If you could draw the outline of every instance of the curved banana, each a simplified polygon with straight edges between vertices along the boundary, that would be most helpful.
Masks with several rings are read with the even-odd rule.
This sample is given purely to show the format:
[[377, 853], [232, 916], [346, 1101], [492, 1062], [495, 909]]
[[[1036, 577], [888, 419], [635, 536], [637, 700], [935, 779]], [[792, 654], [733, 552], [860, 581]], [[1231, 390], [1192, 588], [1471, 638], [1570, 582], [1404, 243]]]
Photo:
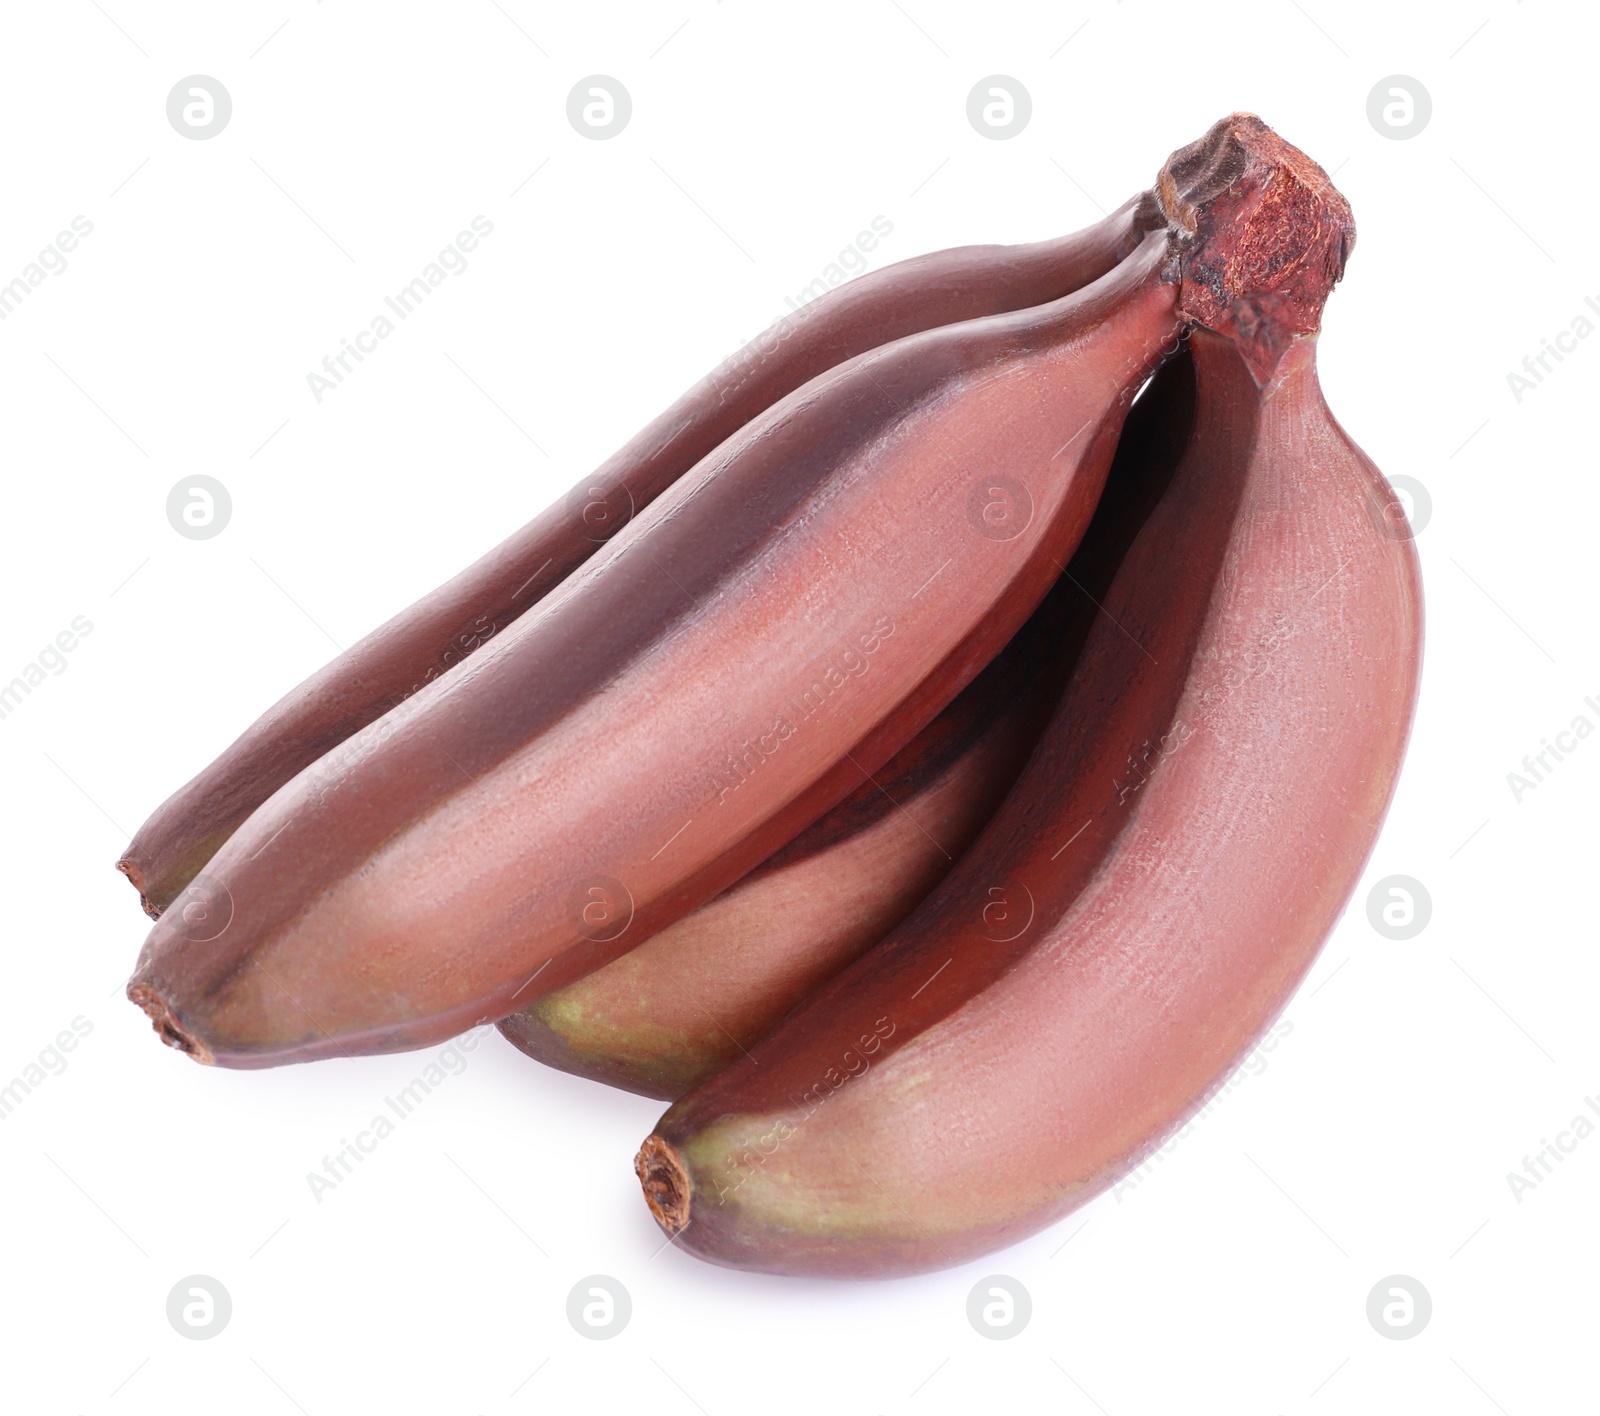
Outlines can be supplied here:
[[571, 492], [477, 562], [358, 642], [276, 703], [213, 762], [165, 802], [139, 830], [118, 863], [155, 918], [255, 809], [290, 779], [490, 641], [594, 554], [611, 535], [747, 422], [811, 379], [861, 353], [926, 329], [1049, 302], [1092, 282], [1125, 258], [1163, 218], [1147, 192], [1087, 230], [1031, 245], [963, 247], [914, 258], [861, 277], [800, 308], [713, 370]]
[[945, 711], [873, 779], [721, 895], [606, 966], [501, 1021], [500, 1031], [523, 1051], [549, 1066], [671, 1101], [736, 1061], [811, 992], [887, 934], [948, 872], [1008, 792], [1056, 704], [1120, 558], [1172, 475], [1192, 418], [1193, 378], [1189, 360], [1180, 357], [1164, 365], [1130, 411], [1101, 500], [1068, 570], [1014, 640]]
[[[680, 1245], [718, 1264], [778, 1272], [879, 1277], [936, 1269], [990, 1252], [1045, 1227], [1125, 1174], [1208, 1099], [1277, 1015], [1305, 974], [1356, 885], [1392, 795], [1415, 705], [1422, 639], [1421, 590], [1414, 548], [1385, 515], [1393, 493], [1327, 410], [1314, 369], [1319, 310], [1354, 241], [1348, 207], [1319, 167], [1243, 114], [1170, 162], [1160, 185], [1170, 217], [1193, 232], [1184, 257], [1182, 309], [1199, 324], [1191, 339], [1199, 395], [1194, 433], [1172, 485], [1124, 561], [1059, 710], [1013, 793], [954, 872], [892, 936], [812, 996], [742, 1062], [683, 1098], [664, 1115], [635, 1161], [653, 1214]], [[1238, 219], [1220, 233], [1178, 191], [1202, 185]]]
[[1172, 231], [1163, 229], [1085, 290], [1045, 306], [925, 331], [839, 365], [769, 408], [663, 494], [572, 577], [463, 664], [322, 758], [259, 806], [190, 887], [203, 897], [156, 920], [128, 990], [167, 1041], [201, 1060], [242, 1067], [423, 1046], [509, 1012], [593, 970], [721, 891], [852, 790], [932, 719], [1022, 625], [1080, 539], [1098, 498], [1128, 404], [1180, 330]]

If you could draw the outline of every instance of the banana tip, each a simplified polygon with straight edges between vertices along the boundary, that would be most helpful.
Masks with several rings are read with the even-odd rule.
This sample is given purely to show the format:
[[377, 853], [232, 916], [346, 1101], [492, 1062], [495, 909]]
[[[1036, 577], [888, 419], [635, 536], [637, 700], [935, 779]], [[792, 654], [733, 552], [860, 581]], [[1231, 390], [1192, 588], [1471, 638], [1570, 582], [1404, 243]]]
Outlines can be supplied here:
[[202, 1064], [211, 1064], [214, 1060], [211, 1052], [202, 1042], [183, 1027], [173, 1010], [153, 988], [146, 984], [130, 983], [127, 990], [128, 998], [148, 1015], [158, 1035], [166, 1044], [189, 1055]]
[[140, 904], [145, 913], [152, 919], [160, 917], [161, 911], [150, 899], [146, 892], [146, 881], [143, 871], [130, 859], [125, 857], [116, 862], [115, 868], [126, 876], [129, 881], [139, 893]]
[[668, 1237], [674, 1237], [688, 1225], [690, 1214], [690, 1185], [687, 1170], [675, 1149], [658, 1135], [653, 1134], [644, 1141], [635, 1159], [634, 1166], [651, 1213]]

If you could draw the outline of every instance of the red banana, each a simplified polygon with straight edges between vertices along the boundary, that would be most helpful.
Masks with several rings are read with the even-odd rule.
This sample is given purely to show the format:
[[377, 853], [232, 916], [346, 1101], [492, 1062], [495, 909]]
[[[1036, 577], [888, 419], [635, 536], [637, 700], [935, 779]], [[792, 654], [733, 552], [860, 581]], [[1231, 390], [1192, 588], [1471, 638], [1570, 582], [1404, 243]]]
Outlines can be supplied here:
[[1076, 555], [1045, 601], [996, 660], [880, 773], [723, 894], [592, 974], [548, 995], [499, 1024], [501, 1032], [523, 1051], [550, 1066], [670, 1101], [737, 1061], [794, 1006], [891, 930], [949, 871], [1008, 791], [1056, 703], [1120, 559], [1171, 475], [1187, 435], [1194, 393], [1190, 361], [1179, 357], [1162, 368], [1131, 409], [1100, 503]]
[[1103, 481], [1129, 400], [1176, 338], [1179, 231], [1161, 229], [1101, 280], [1053, 304], [923, 332], [838, 365], [754, 419], [631, 522], [578, 573], [462, 665], [350, 739], [270, 797], [220, 849], [197, 884], [213, 910], [197, 933], [190, 908], [155, 922], [128, 990], [167, 1041], [201, 1060], [242, 1067], [423, 1046], [512, 1010], [591, 971], [719, 892], [847, 794], [933, 718], [1020, 627], [1082, 535]]
[[784, 1273], [879, 1277], [941, 1268], [990, 1252], [1047, 1226], [1124, 1175], [1206, 1101], [1270, 1025], [1307, 971], [1358, 881], [1393, 792], [1414, 708], [1421, 651], [1421, 589], [1414, 548], [1388, 517], [1394, 495], [1326, 408], [1314, 368], [1321, 302], [1342, 271], [1354, 234], [1347, 205], [1318, 166], [1243, 114], [1171, 160], [1159, 186], [1170, 218], [1193, 233], [1183, 252], [1182, 311], [1197, 324], [1191, 340], [1198, 390], [1195, 429], [1173, 482], [1120, 569], [1060, 708], [1014, 791], [953, 873], [894, 934], [811, 997], [741, 1063], [684, 1097], [664, 1115], [635, 1161], [652, 1212], [681, 1246], [722, 1265]]
[[927, 329], [1052, 301], [1097, 279], [1126, 257], [1162, 219], [1148, 192], [1089, 229], [1031, 245], [963, 247], [921, 256], [863, 276], [788, 315], [705, 377], [566, 496], [477, 562], [368, 635], [275, 704], [211, 764], [155, 811], [127, 848], [117, 866], [138, 889], [146, 912], [157, 917], [254, 810], [289, 780], [498, 635], [594, 554], [611, 535], [751, 419], [808, 381], [860, 353]]

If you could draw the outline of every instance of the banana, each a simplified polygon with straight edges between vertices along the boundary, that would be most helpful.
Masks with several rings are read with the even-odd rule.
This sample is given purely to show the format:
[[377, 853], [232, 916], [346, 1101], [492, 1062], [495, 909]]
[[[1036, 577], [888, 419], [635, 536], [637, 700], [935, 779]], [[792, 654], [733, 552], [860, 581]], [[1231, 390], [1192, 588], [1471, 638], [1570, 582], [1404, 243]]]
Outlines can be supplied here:
[[1024, 623], [1081, 537], [1099, 495], [1129, 400], [1177, 339], [1180, 229], [1167, 225], [1084, 290], [1049, 304], [913, 334], [832, 368], [758, 416], [659, 497], [568, 580], [459, 666], [323, 757], [263, 802], [210, 861], [181, 908], [155, 921], [128, 989], [164, 1039], [202, 1061], [243, 1067], [424, 1046], [509, 1012], [592, 971], [717, 894], [841, 799], [926, 725]]
[[908, 260], [863, 276], [805, 306], [750, 343], [704, 378], [562, 499], [469, 568], [377, 629], [276, 703], [213, 762], [157, 809], [129, 844], [117, 866], [136, 887], [147, 914], [158, 916], [257, 807], [290, 779], [490, 641], [593, 555], [611, 535], [751, 419], [824, 371], [874, 347], [935, 327], [1052, 301], [1103, 276], [1160, 223], [1159, 209], [1148, 192], [1095, 225], [1066, 237], [1028, 245], [962, 247]]
[[[955, 870], [889, 938], [815, 993], [740, 1064], [677, 1101], [646, 1140], [635, 1163], [652, 1213], [678, 1244], [715, 1263], [777, 1273], [888, 1277], [959, 1264], [1036, 1232], [1114, 1183], [1195, 1112], [1266, 1030], [1303, 978], [1357, 883], [1392, 795], [1415, 705], [1422, 639], [1420, 576], [1412, 542], [1394, 532], [1392, 492], [1326, 408], [1314, 367], [1321, 303], [1341, 273], [1354, 237], [1348, 206], [1317, 166], [1249, 115], [1237, 115], [1170, 161], [1159, 185], [1169, 218], [1187, 232], [1182, 293], [1198, 387], [1195, 428], [1174, 480], [1121, 567], [1058, 711], [1012, 794]], [[1201, 188], [1234, 219], [1218, 229], [1186, 188]]]
[[891, 929], [944, 875], [1011, 786], [1051, 708], [1041, 633], [1028, 633], [1062, 596], [1054, 590], [1004, 652], [880, 772], [735, 885], [621, 957], [500, 1022], [500, 1031], [521, 1050], [550, 1065], [649, 1096], [671, 1100], [734, 1061], [794, 1005]]
[[739, 1059], [794, 1006], [886, 934], [945, 876], [1010, 788], [1044, 726], [1127, 546], [1172, 474], [1192, 416], [1193, 377], [1187, 358], [1166, 363], [1131, 408], [1102, 497], [1079, 550], [1045, 601], [996, 660], [878, 775], [727, 891], [620, 958], [500, 1022], [500, 1031], [522, 1051], [552, 1066], [648, 1096], [673, 1100]]

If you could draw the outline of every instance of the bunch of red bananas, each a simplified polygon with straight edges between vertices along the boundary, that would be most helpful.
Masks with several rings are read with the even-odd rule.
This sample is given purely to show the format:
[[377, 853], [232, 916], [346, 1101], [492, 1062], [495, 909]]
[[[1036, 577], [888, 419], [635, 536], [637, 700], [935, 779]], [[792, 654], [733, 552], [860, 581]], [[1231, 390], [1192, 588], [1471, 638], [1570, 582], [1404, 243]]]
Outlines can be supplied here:
[[156, 918], [128, 990], [166, 1041], [204, 1062], [241, 1067], [422, 1047], [486, 1021], [545, 1063], [673, 1102], [635, 1160], [651, 1211], [678, 1243], [714, 1262], [775, 1272], [890, 1276], [960, 1263], [1036, 1231], [1109, 1186], [1204, 1104], [1281, 1011], [1349, 899], [1390, 800], [1413, 714], [1422, 642], [1419, 567], [1392, 492], [1325, 407], [1314, 365], [1321, 310], [1353, 247], [1351, 212], [1322, 169], [1253, 117], [1236, 114], [1167, 160], [1155, 186], [1088, 231], [1035, 246], [966, 248], [914, 259], [842, 286], [716, 369], [564, 501], [291, 692], [150, 819], [119, 862]]

